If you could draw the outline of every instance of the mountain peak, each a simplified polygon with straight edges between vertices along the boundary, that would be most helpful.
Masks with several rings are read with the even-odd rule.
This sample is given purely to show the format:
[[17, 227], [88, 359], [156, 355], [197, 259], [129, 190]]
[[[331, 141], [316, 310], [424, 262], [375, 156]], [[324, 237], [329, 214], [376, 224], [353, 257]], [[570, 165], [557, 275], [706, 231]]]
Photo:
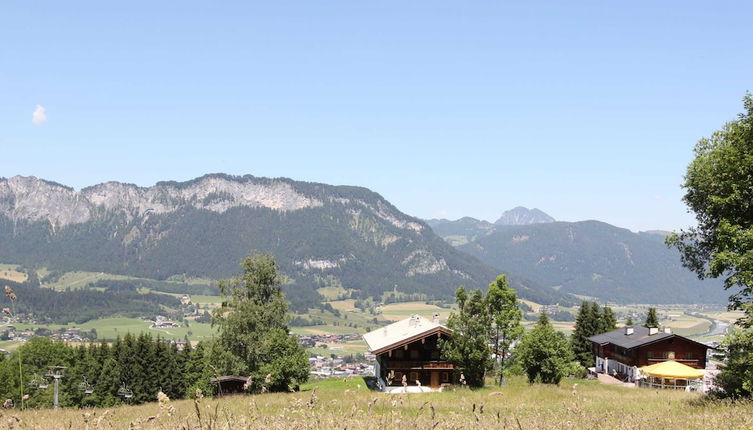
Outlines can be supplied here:
[[548, 223], [555, 222], [555, 219], [537, 208], [531, 209], [520, 206], [503, 212], [501, 216], [494, 224], [497, 225], [527, 225], [541, 223]]

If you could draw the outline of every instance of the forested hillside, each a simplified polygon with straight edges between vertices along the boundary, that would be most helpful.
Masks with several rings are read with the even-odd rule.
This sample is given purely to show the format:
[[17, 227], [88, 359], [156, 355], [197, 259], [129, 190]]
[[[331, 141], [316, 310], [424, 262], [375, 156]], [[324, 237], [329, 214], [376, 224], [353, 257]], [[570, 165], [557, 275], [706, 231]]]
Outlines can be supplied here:
[[522, 226], [498, 226], [492, 231], [459, 248], [502, 270], [512, 270], [542, 285], [557, 288], [562, 292], [594, 297], [601, 300], [634, 303], [726, 303], [731, 292], [725, 291], [718, 280], [698, 280], [694, 274], [681, 266], [679, 253], [665, 245], [661, 233], [636, 233], [598, 221], [545, 223]]
[[[420, 220], [403, 214], [379, 195], [365, 188], [300, 182], [284, 179], [208, 175], [188, 182], [163, 182], [149, 188], [117, 183], [101, 184], [78, 191], [61, 185], [33, 178], [0, 179], [0, 261], [65, 270], [89, 270], [158, 279], [164, 279], [177, 274], [218, 279], [234, 275], [240, 259], [254, 252], [268, 252], [273, 254], [287, 279], [285, 290], [291, 300], [318, 301], [317, 288], [331, 284], [354, 290], [357, 297], [379, 297], [386, 291], [417, 293], [436, 298], [449, 298], [458, 285], [483, 289], [500, 271], [451, 247]], [[511, 278], [521, 297], [545, 303], [565, 302], [569, 299], [554, 291], [516, 277]]]
[[[90, 320], [116, 315], [132, 317], [146, 317], [153, 318], [157, 315], [168, 315], [173, 312], [180, 312], [181, 302], [176, 298], [165, 294], [141, 293], [133, 286], [109, 288], [104, 291], [87, 288], [60, 292], [41, 287], [32, 280], [22, 283], [2, 280], [2, 285], [11, 287], [21, 299], [16, 302], [16, 311], [26, 321], [34, 321], [42, 323], [67, 324], [71, 322], [80, 324]], [[3, 294], [0, 298], [0, 308], [11, 308], [11, 301]]]

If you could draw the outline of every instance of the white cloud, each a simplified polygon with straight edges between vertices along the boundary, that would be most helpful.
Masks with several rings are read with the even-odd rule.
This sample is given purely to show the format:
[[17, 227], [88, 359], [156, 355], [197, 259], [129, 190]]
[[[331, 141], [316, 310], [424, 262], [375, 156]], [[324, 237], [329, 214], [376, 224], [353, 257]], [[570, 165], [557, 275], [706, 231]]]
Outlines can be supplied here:
[[36, 109], [34, 111], [32, 115], [32, 123], [36, 125], [40, 125], [46, 122], [47, 120], [46, 112], [44, 107], [40, 105], [36, 105]]

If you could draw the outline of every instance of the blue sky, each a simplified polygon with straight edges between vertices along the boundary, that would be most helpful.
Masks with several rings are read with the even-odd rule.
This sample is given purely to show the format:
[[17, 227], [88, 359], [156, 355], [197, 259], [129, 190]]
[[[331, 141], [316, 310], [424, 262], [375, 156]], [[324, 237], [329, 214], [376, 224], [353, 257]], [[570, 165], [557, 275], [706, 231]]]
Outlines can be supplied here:
[[[680, 184], [695, 142], [738, 115], [745, 90], [753, 90], [753, 47], [750, 24], [753, 8], [749, 2], [405, 2], [301, 1], [269, 2], [79, 2], [0, 2], [0, 176], [33, 175], [79, 188], [112, 179], [147, 186], [161, 180], [188, 180], [211, 171], [364, 186], [380, 193], [405, 212], [422, 218], [471, 216], [494, 221], [503, 210], [520, 205], [539, 208], [560, 220], [597, 219], [634, 230], [679, 228], [693, 223], [682, 202]], [[40, 105], [46, 118], [31, 120]]]

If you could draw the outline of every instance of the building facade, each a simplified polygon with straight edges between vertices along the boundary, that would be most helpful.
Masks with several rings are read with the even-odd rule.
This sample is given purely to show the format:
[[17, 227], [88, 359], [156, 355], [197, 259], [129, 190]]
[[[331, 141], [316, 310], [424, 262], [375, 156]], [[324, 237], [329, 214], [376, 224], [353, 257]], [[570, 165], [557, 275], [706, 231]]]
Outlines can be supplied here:
[[633, 382], [638, 376], [638, 368], [670, 360], [678, 362], [697, 369], [706, 369], [708, 346], [685, 337], [674, 334], [668, 329], [648, 328], [636, 326], [620, 328], [609, 332], [590, 337], [593, 352], [596, 360], [595, 371], [616, 376], [629, 382]]
[[371, 352], [376, 357], [375, 375], [381, 387], [386, 390], [391, 386], [402, 386], [404, 381], [409, 386], [419, 386], [437, 389], [443, 385], [452, 383], [453, 379], [454, 368], [452, 364], [441, 359], [438, 343], [441, 338], [451, 336], [451, 331], [439, 323], [436, 313], [432, 321], [416, 315], [370, 332], [363, 336]]

